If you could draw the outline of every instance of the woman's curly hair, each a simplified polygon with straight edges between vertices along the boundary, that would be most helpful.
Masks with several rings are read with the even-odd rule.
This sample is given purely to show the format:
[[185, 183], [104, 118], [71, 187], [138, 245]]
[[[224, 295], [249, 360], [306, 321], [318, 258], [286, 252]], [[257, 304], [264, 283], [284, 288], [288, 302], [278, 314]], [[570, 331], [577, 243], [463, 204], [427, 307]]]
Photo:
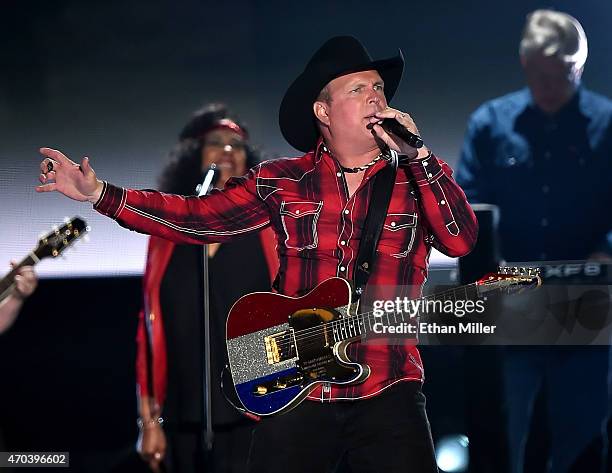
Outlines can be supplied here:
[[[229, 119], [234, 122], [248, 134], [247, 129], [241, 121], [223, 104], [215, 103], [204, 106], [195, 112], [179, 134], [179, 142], [170, 153], [169, 157], [170, 161], [163, 170], [158, 182], [161, 192], [185, 195], [194, 195], [196, 186], [202, 181], [201, 155], [203, 143], [203, 136], [217, 124], [221, 119]], [[247, 170], [261, 162], [260, 154], [247, 140], [245, 152], [247, 157], [246, 165]]]

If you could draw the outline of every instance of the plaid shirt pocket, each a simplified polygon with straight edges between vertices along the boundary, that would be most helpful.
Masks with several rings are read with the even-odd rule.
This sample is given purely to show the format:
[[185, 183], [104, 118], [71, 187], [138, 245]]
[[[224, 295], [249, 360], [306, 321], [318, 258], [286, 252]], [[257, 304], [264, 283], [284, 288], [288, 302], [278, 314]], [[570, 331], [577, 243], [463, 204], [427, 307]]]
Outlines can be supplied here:
[[302, 201], [288, 202], [282, 201], [279, 210], [283, 227], [286, 235], [284, 243], [287, 248], [291, 248], [300, 251], [307, 249], [315, 249], [318, 245], [317, 223], [323, 206], [323, 201], [316, 202], [310, 201]]

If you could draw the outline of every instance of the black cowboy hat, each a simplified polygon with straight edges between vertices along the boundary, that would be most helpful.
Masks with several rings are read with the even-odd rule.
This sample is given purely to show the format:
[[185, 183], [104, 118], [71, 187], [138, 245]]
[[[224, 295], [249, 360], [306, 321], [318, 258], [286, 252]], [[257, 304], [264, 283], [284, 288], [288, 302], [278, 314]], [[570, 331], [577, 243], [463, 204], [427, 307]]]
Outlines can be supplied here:
[[379, 73], [385, 84], [384, 90], [387, 101], [391, 100], [400, 82], [404, 66], [404, 58], [400, 49], [396, 57], [374, 61], [360, 42], [352, 36], [338, 36], [330, 39], [319, 48], [312, 57], [304, 70], [289, 87], [282, 100], [279, 112], [279, 126], [284, 137], [293, 147], [306, 153], [314, 148], [319, 135], [312, 106], [321, 91], [331, 80], [349, 73], [368, 70], [375, 70]]

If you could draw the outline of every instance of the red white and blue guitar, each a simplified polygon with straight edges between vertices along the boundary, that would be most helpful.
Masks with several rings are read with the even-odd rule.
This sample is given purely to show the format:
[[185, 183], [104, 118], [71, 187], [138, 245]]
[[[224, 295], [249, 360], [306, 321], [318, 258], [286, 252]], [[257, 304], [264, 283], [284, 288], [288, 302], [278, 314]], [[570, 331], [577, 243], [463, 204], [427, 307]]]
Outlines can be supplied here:
[[[299, 404], [312, 390], [322, 383], [340, 384], [356, 384], [364, 381], [370, 374], [369, 366], [351, 361], [346, 352], [348, 345], [372, 333], [374, 324], [374, 314], [370, 312], [352, 315], [351, 285], [342, 278], [329, 278], [303, 297], [295, 298], [272, 293], [253, 293], [240, 298], [230, 310], [226, 327], [226, 336], [230, 370], [238, 398], [248, 412], [261, 416], [267, 416], [288, 411]], [[489, 274], [472, 284], [423, 298], [423, 300], [464, 300], [467, 296], [476, 299], [493, 290], [515, 291], [529, 287], [537, 287], [541, 282], [538, 273], [531, 268], [500, 268], [499, 273]], [[409, 322], [409, 314], [398, 312], [387, 318], [390, 323]]]

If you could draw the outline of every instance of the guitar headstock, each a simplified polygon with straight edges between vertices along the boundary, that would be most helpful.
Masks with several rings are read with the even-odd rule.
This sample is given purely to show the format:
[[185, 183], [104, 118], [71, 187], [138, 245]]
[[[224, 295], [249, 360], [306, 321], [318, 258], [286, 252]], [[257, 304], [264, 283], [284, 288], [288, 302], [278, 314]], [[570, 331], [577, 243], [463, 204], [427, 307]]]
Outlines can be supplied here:
[[535, 288], [541, 285], [540, 269], [532, 267], [502, 267], [500, 266], [497, 273], [490, 273], [479, 279], [476, 283], [480, 292], [487, 292], [491, 290], [501, 290], [505, 292], [520, 292], [526, 289]]
[[40, 259], [48, 257], [56, 257], [60, 254], [75, 241], [87, 233], [89, 228], [84, 220], [79, 217], [74, 217], [59, 227], [55, 229], [46, 235], [39, 239], [38, 244], [33, 253]]

